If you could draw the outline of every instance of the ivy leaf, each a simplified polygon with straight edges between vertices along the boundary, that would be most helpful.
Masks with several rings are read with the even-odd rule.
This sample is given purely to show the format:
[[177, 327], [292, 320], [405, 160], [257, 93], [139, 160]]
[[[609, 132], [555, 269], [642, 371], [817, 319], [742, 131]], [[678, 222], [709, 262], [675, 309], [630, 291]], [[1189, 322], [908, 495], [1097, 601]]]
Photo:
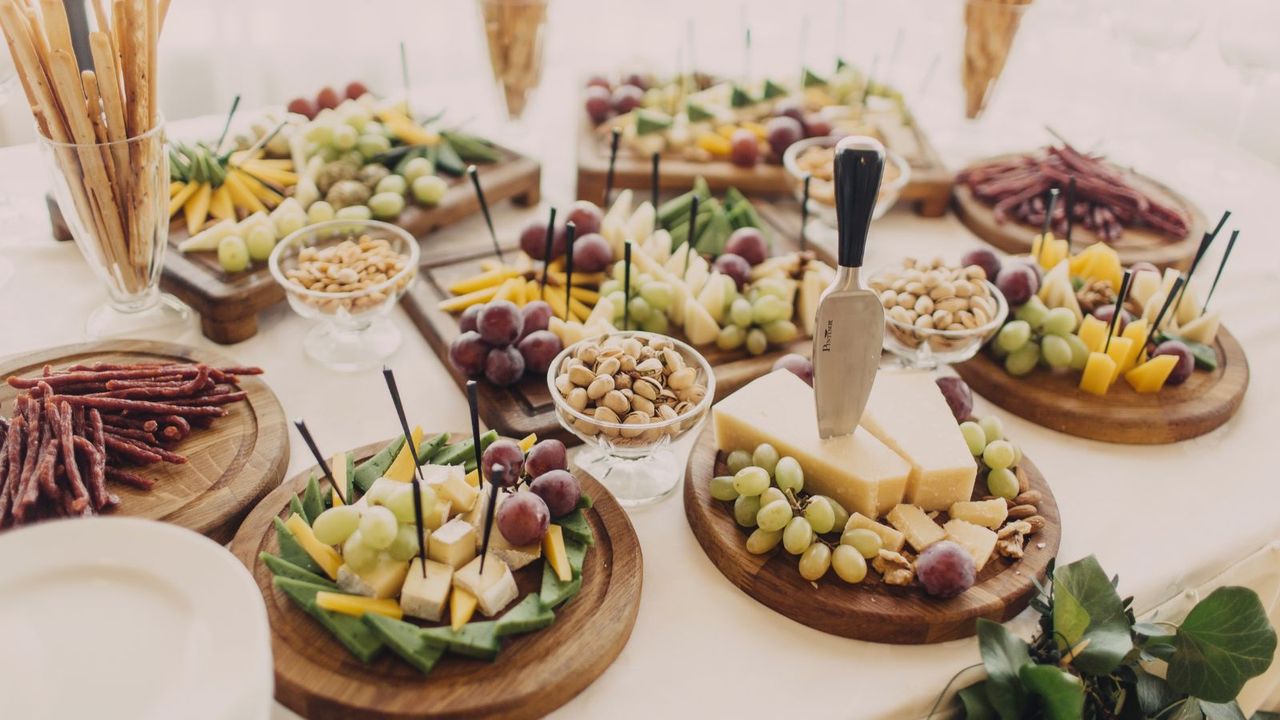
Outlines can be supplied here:
[[1214, 703], [1227, 703], [1234, 699], [1248, 680], [1265, 672], [1272, 662], [1277, 646], [1277, 636], [1256, 593], [1245, 587], [1227, 586], [1215, 590], [1196, 605], [1182, 622], [1174, 639], [1175, 653], [1169, 658], [1168, 683], [1175, 691]]
[[1026, 665], [1018, 673], [1022, 684], [1031, 695], [1039, 699], [1039, 705], [1045, 720], [1078, 720], [1083, 714], [1085, 696], [1083, 684], [1080, 679], [1053, 665]]
[[1022, 712], [1025, 702], [1025, 695], [1019, 677], [1020, 669], [1032, 664], [1027, 643], [1013, 634], [1001, 624], [980, 618], [977, 622], [977, 631], [982, 659], [988, 676], [986, 696], [993, 708], [1003, 720], [1017, 720], [1022, 717]]
[[1195, 698], [1188, 698], [1178, 702], [1175, 712], [1167, 716], [1167, 720], [1205, 720], [1204, 714]]
[[1154, 717], [1161, 710], [1177, 700], [1177, 695], [1169, 688], [1168, 684], [1164, 679], [1141, 670], [1137, 675], [1135, 685], [1139, 705], [1145, 717]]
[[1135, 633], [1148, 638], [1159, 638], [1173, 635], [1173, 632], [1168, 626], [1156, 623], [1142, 622], [1134, 623], [1132, 628]]
[[1130, 624], [1121, 599], [1095, 557], [1091, 555], [1076, 562], [1058, 567], [1054, 576], [1054, 628], [1065, 640], [1064, 652], [1087, 639], [1089, 643], [1072, 662], [1082, 672], [1093, 675], [1106, 675], [1121, 665], [1133, 646], [1130, 630]]
[[1245, 720], [1242, 710], [1234, 700], [1227, 703], [1214, 703], [1203, 700], [1198, 700], [1200, 709], [1203, 713], [1206, 720]]
[[962, 689], [958, 691], [958, 695], [964, 707], [966, 720], [997, 720], [998, 717], [988, 698], [986, 690], [988, 684], [984, 681]]
[[1270, 712], [1259, 710], [1254, 713], [1249, 720], [1280, 720], [1280, 713]]

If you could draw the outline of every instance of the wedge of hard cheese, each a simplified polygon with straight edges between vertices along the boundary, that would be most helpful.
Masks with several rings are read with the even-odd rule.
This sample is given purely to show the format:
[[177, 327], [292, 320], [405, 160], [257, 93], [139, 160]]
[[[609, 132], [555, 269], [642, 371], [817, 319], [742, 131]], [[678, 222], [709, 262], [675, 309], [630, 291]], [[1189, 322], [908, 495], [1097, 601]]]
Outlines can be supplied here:
[[910, 464], [911, 470], [906, 489], [906, 501], [929, 511], [946, 511], [955, 503], [970, 500], [976, 477], [976, 465], [947, 403], [929, 371], [879, 372], [860, 424]]
[[910, 469], [908, 463], [861, 427], [849, 435], [825, 439], [819, 438], [813, 389], [788, 370], [777, 370], [750, 383], [716, 405], [713, 410], [713, 420], [718, 448], [728, 451], [737, 449], [752, 450], [761, 443], [771, 443], [781, 455], [794, 457], [804, 470], [806, 491], [835, 498], [846, 510], [877, 518], [902, 501]]

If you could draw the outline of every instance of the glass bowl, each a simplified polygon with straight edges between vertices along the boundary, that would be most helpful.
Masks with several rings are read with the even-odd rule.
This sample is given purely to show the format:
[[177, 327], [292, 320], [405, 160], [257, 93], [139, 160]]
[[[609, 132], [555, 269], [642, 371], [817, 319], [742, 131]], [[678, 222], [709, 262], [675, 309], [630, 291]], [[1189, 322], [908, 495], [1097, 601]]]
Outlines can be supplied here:
[[[707, 416], [715, 395], [715, 376], [707, 360], [691, 346], [668, 336], [638, 331], [612, 333], [585, 339], [565, 348], [551, 361], [546, 378], [560, 424], [586, 444], [574, 462], [605, 485], [624, 506], [639, 506], [656, 502], [668, 496], [681, 480], [692, 444]], [[660, 392], [644, 409], [635, 409], [645, 398], [638, 388], [640, 381], [655, 374], [640, 367], [628, 370], [624, 363], [613, 376], [626, 376], [631, 388], [614, 388], [626, 396], [631, 412], [623, 407], [621, 413], [602, 406], [577, 409], [569, 398], [573, 389], [590, 387], [590, 378], [572, 378], [574, 368], [586, 368], [593, 375], [605, 357], [633, 357], [642, 365], [649, 357], [659, 359], [658, 376], [675, 356], [682, 367], [695, 370], [689, 386], [676, 391], [659, 382]], [[665, 415], [662, 420], [645, 420], [656, 414]]]
[[333, 220], [301, 228], [277, 243], [268, 261], [271, 274], [284, 290], [290, 306], [301, 316], [317, 322], [303, 342], [309, 356], [331, 369], [354, 371], [376, 367], [400, 346], [400, 333], [387, 319], [388, 313], [417, 276], [420, 250], [415, 238], [399, 226], [373, 220]]
[[[872, 216], [873, 220], [880, 218], [896, 203], [903, 189], [910, 180], [910, 166], [902, 156], [890, 150], [886, 150], [886, 168]], [[783, 163], [788, 184], [798, 202], [803, 202], [803, 191], [804, 179], [808, 172], [800, 166], [800, 156], [807, 150], [814, 147], [833, 148], [841, 138], [833, 136], [820, 136], [799, 140], [788, 147], [783, 156]], [[834, 198], [828, 203], [821, 198], [834, 197], [834, 182], [814, 174], [810, 184], [809, 213], [831, 229], [837, 228], [837, 218]], [[896, 170], [896, 177], [888, 177]]]
[[[1005, 322], [1009, 311], [1006, 299], [994, 284], [986, 280], [981, 280], [995, 306], [988, 322], [963, 329], [941, 329], [922, 327], [895, 317], [893, 307], [885, 307], [885, 328], [883, 348], [897, 357], [904, 367], [928, 369], [942, 365], [957, 364], [971, 359]], [[895, 268], [883, 268], [867, 283], [874, 292], [883, 292], [876, 284], [876, 278]]]

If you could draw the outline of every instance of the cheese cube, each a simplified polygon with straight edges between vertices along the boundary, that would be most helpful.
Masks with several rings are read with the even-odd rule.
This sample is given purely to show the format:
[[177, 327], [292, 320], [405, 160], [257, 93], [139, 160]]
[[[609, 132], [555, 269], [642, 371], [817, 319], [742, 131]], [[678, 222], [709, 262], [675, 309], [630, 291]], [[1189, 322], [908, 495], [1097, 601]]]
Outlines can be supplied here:
[[514, 571], [525, 567], [542, 557], [542, 545], [536, 542], [521, 546], [515, 546], [510, 543], [496, 527], [492, 531], [490, 540], [489, 553], [501, 559]]
[[1116, 369], [1116, 364], [1113, 358], [1099, 351], [1093, 351], [1089, 355], [1079, 383], [1079, 390], [1100, 396], [1105, 395], [1109, 389], [1111, 381]]
[[414, 558], [411, 562], [400, 593], [399, 604], [404, 614], [430, 621], [439, 621], [443, 616], [452, 583], [453, 568], [444, 564], [427, 560], [426, 577], [423, 576], [421, 559]]
[[945, 524], [946, 539], [953, 541], [965, 549], [974, 558], [976, 571], [981, 571], [991, 556], [997, 541], [997, 536], [995, 532], [987, 528], [960, 519], [952, 519]]
[[484, 481], [478, 491], [476, 500], [470, 509], [458, 515], [460, 519], [472, 525], [476, 529], [477, 549], [481, 541], [491, 495], [492, 485]]
[[976, 479], [975, 463], [952, 412], [931, 372], [880, 372], [877, 376], [865, 411], [860, 422], [870, 433], [910, 464], [911, 468], [906, 488], [906, 501], [928, 511], [947, 510], [953, 503], [970, 500]]
[[458, 513], [468, 511], [475, 505], [479, 492], [477, 488], [467, 483], [465, 479], [465, 469], [462, 465], [451, 466], [427, 465], [422, 467], [423, 477], [427, 484], [433, 487], [440, 498], [451, 502], [453, 512]]
[[751, 450], [761, 443], [771, 443], [782, 455], [795, 457], [804, 471], [806, 491], [831, 496], [846, 509], [874, 518], [901, 502], [911, 468], [909, 464], [862, 427], [848, 435], [825, 439], [819, 438], [813, 389], [784, 368], [755, 380], [714, 406], [713, 415], [717, 446], [725, 450], [743, 449]]
[[432, 560], [442, 563], [456, 569], [466, 564], [476, 557], [475, 529], [468, 523], [455, 517], [430, 535], [428, 543], [428, 557]]
[[900, 504], [888, 513], [887, 518], [892, 526], [902, 533], [907, 543], [918, 552], [932, 544], [945, 538], [945, 532], [918, 506], [906, 504]]
[[1108, 327], [1107, 323], [1091, 315], [1086, 315], [1083, 320], [1077, 332], [1079, 338], [1091, 352], [1100, 351], [1106, 339]]
[[880, 537], [883, 549], [899, 553], [904, 545], [905, 539], [902, 533], [892, 528], [877, 522], [857, 512], [851, 514], [844, 528], [845, 532], [855, 529], [868, 529], [874, 532]]
[[1183, 339], [1202, 343], [1208, 345], [1214, 345], [1220, 324], [1220, 310], [1210, 311], [1191, 321], [1180, 326], [1178, 333]]
[[1134, 367], [1145, 349], [1145, 340], [1149, 329], [1145, 320], [1139, 318], [1128, 323], [1121, 336], [1130, 340], [1131, 345], [1117, 372], [1122, 375]]
[[992, 529], [998, 528], [1007, 519], [1008, 505], [1005, 500], [997, 498], [992, 500], [958, 502], [952, 505], [949, 511], [950, 518], [965, 521]]
[[374, 568], [363, 573], [357, 573], [344, 563], [339, 569], [336, 580], [340, 588], [348, 593], [376, 598], [392, 598], [402, 586], [408, 569], [408, 562], [387, 559], [378, 563]]
[[1135, 367], [1125, 374], [1125, 379], [1137, 393], [1154, 393], [1161, 390], [1172, 371], [1177, 365], [1178, 357], [1173, 355], [1158, 355]]
[[1113, 336], [1107, 348], [1106, 354], [1111, 358], [1114, 365], [1109, 383], [1113, 385], [1120, 375], [1121, 369], [1129, 354], [1132, 349], [1133, 341], [1126, 337], [1118, 336]]
[[454, 582], [458, 587], [475, 596], [480, 610], [486, 617], [492, 617], [498, 614], [518, 596], [519, 592], [511, 570], [500, 558], [489, 554], [484, 560], [484, 572], [481, 576], [480, 567], [482, 558], [477, 557], [460, 570], [455, 573]]
[[448, 500], [442, 498], [438, 498], [432, 509], [428, 512], [424, 513], [423, 519], [424, 529], [433, 531], [437, 530], [448, 522], [452, 511], [452, 503]]
[[477, 604], [477, 600], [475, 596], [454, 584], [451, 595], [450, 603], [450, 627], [455, 631], [459, 630], [470, 621], [474, 614]]

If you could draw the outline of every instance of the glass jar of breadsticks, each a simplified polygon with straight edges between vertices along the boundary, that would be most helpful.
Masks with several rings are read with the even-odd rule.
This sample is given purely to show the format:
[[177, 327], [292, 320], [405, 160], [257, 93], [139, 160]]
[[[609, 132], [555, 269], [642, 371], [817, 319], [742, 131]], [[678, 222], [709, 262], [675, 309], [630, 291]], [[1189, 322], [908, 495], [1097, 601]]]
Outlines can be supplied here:
[[972, 120], [980, 117], [989, 105], [992, 94], [1003, 72], [1014, 46], [1014, 42], [1025, 12], [1033, 0], [966, 0], [964, 8], [964, 49], [962, 69], [962, 78], [965, 94], [965, 117]]
[[547, 0], [478, 0], [482, 28], [492, 71], [509, 119], [516, 120], [521, 118], [542, 76], [547, 24]]

